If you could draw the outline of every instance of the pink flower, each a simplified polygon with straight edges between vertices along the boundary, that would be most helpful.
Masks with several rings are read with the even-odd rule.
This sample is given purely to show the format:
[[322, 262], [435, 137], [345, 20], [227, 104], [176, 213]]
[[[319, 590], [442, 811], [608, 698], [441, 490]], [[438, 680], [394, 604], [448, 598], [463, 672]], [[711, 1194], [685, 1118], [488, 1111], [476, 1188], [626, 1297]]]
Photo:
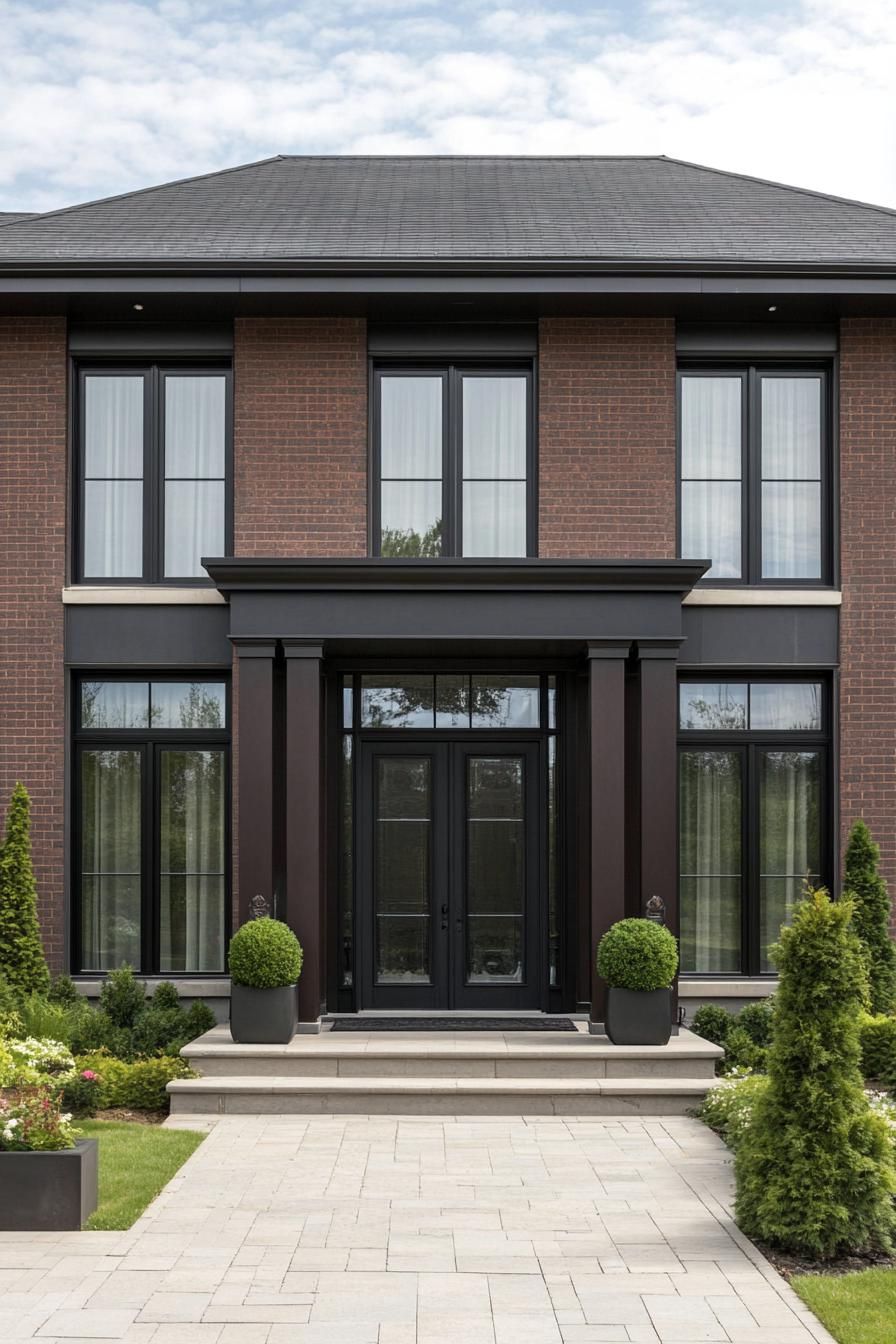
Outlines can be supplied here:
[[81, 1072], [81, 1078], [87, 1081], [98, 1081], [99, 1075], [94, 1071], [90, 1069], [86, 1069]]

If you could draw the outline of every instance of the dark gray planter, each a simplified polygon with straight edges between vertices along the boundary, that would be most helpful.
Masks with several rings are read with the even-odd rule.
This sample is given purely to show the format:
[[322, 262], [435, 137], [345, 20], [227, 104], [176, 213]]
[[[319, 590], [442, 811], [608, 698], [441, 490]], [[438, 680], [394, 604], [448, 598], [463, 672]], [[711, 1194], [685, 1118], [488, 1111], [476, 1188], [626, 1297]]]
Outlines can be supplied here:
[[230, 1006], [230, 1030], [234, 1042], [250, 1044], [288, 1044], [295, 1034], [297, 1011], [296, 985], [266, 989], [259, 989], [232, 982]]
[[71, 1149], [47, 1152], [0, 1152], [0, 1231], [40, 1231], [79, 1230], [98, 1205], [98, 1173], [97, 1140], [83, 1138]]
[[671, 990], [639, 991], [610, 987], [607, 993], [605, 1024], [606, 1034], [615, 1045], [664, 1045], [668, 1043], [671, 1033]]

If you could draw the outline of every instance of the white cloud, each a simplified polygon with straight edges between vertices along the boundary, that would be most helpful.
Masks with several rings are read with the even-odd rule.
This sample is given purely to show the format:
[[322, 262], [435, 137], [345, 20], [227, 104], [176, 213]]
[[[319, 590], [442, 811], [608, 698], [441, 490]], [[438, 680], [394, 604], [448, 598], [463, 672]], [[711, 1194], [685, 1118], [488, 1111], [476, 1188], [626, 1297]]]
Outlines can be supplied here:
[[526, 153], [661, 153], [896, 206], [896, 124], [892, 72], [896, 67], [896, 9], [889, 0], [794, 0], [777, 8], [736, 0], [726, 6], [676, 0], [598, 6], [579, 0], [553, 5], [500, 4], [477, 0], [331, 0], [324, 10], [307, 0], [0, 0], [0, 208], [49, 208], [283, 152]]

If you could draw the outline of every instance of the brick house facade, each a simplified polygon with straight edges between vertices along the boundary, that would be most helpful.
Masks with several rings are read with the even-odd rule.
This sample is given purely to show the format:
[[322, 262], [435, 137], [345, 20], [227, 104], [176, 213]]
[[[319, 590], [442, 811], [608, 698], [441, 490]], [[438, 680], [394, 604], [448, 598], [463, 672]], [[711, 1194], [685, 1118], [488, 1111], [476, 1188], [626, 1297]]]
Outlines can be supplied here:
[[[761, 190], [714, 296], [701, 288], [701, 240], [684, 237], [677, 177], [650, 166], [694, 283], [667, 282], [682, 258], [648, 255], [633, 200], [632, 256], [608, 263], [596, 242], [569, 237], [566, 270], [582, 277], [578, 293], [539, 251], [483, 259], [480, 240], [451, 238], [458, 256], [355, 255], [326, 259], [328, 194], [289, 263], [239, 252], [242, 224], [263, 206], [268, 182], [301, 168], [276, 159], [244, 183], [214, 175], [193, 189], [162, 187], [188, 257], [204, 193], [225, 193], [235, 241], [216, 263], [245, 275], [242, 292], [208, 281], [209, 259], [196, 250], [196, 285], [135, 250], [123, 277], [121, 249], [147, 247], [98, 205], [0, 227], [0, 287], [18, 295], [0, 321], [0, 494], [3, 504], [0, 790], [22, 779], [32, 796], [34, 857], [47, 958], [91, 986], [120, 959], [182, 982], [184, 993], [226, 993], [223, 953], [229, 929], [260, 909], [292, 923], [307, 949], [300, 1017], [367, 1008], [603, 1010], [590, 952], [602, 928], [657, 896], [683, 944], [683, 1002], [766, 993], [774, 980], [763, 950], [805, 870], [835, 887], [848, 825], [863, 815], [881, 845], [884, 875], [896, 882], [896, 737], [889, 652], [896, 642], [892, 489], [896, 442], [896, 319], [842, 290], [863, 269], [862, 208], [793, 194], [795, 215], [770, 241]], [[818, 296], [839, 266], [841, 298], [768, 305], [751, 275], [766, 262], [788, 292], [787, 270], [763, 245], [816, 270]], [[53, 317], [27, 313], [27, 284], [51, 253], [83, 286]], [[497, 817], [480, 852], [475, 779], [489, 775]], [[544, 178], [616, 171], [613, 161], [542, 161]], [[396, 183], [439, 170], [436, 161], [393, 161]], [[328, 160], [300, 170], [350, 176], [360, 162]], [[820, 209], [836, 263], [813, 252]], [[140, 292], [140, 267], [157, 273], [153, 301]], [[401, 846], [388, 822], [413, 807]], [[865, 241], [869, 258], [882, 247], [877, 215]]]

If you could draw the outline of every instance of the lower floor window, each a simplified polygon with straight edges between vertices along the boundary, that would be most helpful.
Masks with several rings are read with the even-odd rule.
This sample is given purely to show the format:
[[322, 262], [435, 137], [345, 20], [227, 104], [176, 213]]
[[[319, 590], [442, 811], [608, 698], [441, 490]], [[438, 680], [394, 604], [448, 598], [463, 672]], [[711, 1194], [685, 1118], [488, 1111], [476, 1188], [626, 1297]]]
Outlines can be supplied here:
[[684, 973], [725, 974], [766, 974], [774, 970], [767, 951], [789, 919], [806, 883], [823, 882], [828, 868], [826, 812], [827, 758], [823, 688], [819, 683], [683, 683], [679, 774], [680, 847], [681, 966]]
[[[224, 971], [227, 929], [228, 865], [229, 763], [223, 693], [214, 699], [220, 710], [205, 729], [193, 727], [135, 731], [81, 726], [76, 754], [76, 970], [106, 971], [126, 963], [144, 971], [168, 974]], [[164, 701], [164, 689], [158, 691], [145, 718], [149, 724], [159, 721], [151, 706]], [[127, 683], [128, 696], [140, 700], [145, 683]], [[81, 725], [85, 720], [83, 691]], [[166, 683], [153, 683], [154, 691]]]

